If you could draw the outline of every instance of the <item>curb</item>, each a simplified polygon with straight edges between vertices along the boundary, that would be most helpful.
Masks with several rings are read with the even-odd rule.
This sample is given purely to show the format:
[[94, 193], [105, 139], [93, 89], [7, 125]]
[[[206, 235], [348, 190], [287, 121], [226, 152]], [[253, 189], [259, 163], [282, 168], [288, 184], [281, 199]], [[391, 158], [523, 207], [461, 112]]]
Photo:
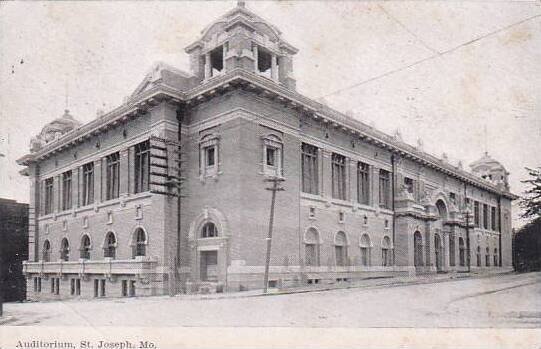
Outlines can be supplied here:
[[[397, 280], [384, 283], [365, 285], [360, 284], [354, 285], [347, 285], [336, 287], [329, 287], [309, 289], [309, 288], [288, 289], [267, 293], [260, 292], [253, 294], [242, 294], [242, 292], [238, 292], [239, 294], [229, 296], [225, 294], [221, 296], [197, 295], [192, 295], [194, 300], [232, 299], [258, 297], [275, 296], [316, 292], [322, 292], [345, 289], [367, 288], [368, 289], [386, 287], [393, 287], [408, 286], [424, 284], [431, 284], [456, 281], [467, 279], [478, 279], [501, 276], [514, 273], [514, 271], [505, 271], [507, 272], [484, 274], [467, 273], [463, 274], [453, 274], [447, 277], [428, 279], [430, 278], [398, 281]], [[176, 295], [181, 298], [188, 299], [190, 298], [185, 295]]]

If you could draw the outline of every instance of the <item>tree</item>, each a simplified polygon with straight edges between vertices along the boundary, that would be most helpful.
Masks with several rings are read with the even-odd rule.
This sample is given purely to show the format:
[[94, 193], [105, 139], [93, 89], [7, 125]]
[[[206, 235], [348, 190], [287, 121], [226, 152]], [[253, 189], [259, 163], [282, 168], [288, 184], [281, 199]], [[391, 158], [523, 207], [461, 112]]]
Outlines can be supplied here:
[[514, 262], [515, 270], [520, 272], [535, 271], [541, 270], [541, 215], [520, 229], [514, 236]]
[[541, 217], [541, 166], [535, 169], [526, 168], [531, 178], [526, 180], [521, 181], [521, 182], [529, 185], [531, 187], [526, 190], [525, 195], [520, 201], [520, 205], [525, 211], [521, 214], [522, 218], [534, 218]]

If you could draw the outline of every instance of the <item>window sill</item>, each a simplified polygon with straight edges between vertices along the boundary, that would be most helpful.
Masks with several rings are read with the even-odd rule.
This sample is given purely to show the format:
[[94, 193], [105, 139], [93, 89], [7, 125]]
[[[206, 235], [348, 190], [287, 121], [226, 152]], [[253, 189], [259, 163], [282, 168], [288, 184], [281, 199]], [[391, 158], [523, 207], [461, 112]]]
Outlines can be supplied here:
[[356, 204], [357, 209], [361, 210], [374, 212], [376, 210], [373, 206], [357, 203]]
[[311, 200], [321, 202], [326, 202], [327, 200], [323, 198], [324, 197], [318, 194], [313, 194], [309, 193], [301, 192], [300, 196], [302, 200], [303, 199]]
[[82, 213], [93, 210], [97, 212], [101, 209], [111, 206], [121, 204], [121, 202], [125, 202], [125, 203], [137, 200], [151, 197], [152, 193], [149, 191], [133, 194], [129, 194], [129, 196], [107, 200], [100, 203], [95, 202], [86, 206], [82, 206], [78, 208], [72, 209], [72, 211], [64, 211], [57, 213], [53, 213], [39, 217], [37, 221], [44, 221], [52, 219], [55, 220], [62, 217], [70, 215]]

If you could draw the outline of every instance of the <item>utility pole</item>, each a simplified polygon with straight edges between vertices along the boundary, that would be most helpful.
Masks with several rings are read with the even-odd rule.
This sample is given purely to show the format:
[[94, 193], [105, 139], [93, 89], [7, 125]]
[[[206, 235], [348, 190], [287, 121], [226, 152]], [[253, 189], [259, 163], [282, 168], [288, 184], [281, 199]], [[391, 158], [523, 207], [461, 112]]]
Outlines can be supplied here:
[[266, 182], [271, 182], [273, 183], [271, 188], [266, 188], [266, 190], [272, 191], [271, 205], [269, 221], [269, 226], [268, 235], [266, 239], [267, 243], [266, 257], [264, 279], [264, 293], [267, 293], [268, 287], [269, 270], [271, 253], [271, 247], [274, 217], [275, 200], [277, 191], [284, 191], [284, 189], [278, 186], [280, 182], [286, 181], [285, 179], [277, 177], [272, 177], [274, 178], [265, 179]]

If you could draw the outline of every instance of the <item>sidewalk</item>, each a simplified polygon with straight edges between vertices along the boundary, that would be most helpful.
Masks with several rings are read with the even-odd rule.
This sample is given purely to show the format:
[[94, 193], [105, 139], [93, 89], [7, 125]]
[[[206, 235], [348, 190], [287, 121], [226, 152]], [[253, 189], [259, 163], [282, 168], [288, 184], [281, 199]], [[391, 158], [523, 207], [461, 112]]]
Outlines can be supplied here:
[[364, 288], [393, 287], [413, 285], [446, 282], [454, 281], [462, 279], [484, 278], [513, 273], [515, 271], [509, 270], [505, 270], [487, 271], [485, 270], [481, 272], [459, 273], [429, 274], [417, 276], [368, 278], [353, 281], [339, 282], [327, 284], [321, 284], [305, 285], [296, 287], [277, 289], [275, 288], [271, 289], [265, 294], [262, 289], [226, 293], [196, 294], [187, 295], [183, 294], [174, 296], [184, 299], [196, 300], [219, 299], [231, 299], [251, 297], [273, 296], [300, 293], [329, 291], [341, 289]]

